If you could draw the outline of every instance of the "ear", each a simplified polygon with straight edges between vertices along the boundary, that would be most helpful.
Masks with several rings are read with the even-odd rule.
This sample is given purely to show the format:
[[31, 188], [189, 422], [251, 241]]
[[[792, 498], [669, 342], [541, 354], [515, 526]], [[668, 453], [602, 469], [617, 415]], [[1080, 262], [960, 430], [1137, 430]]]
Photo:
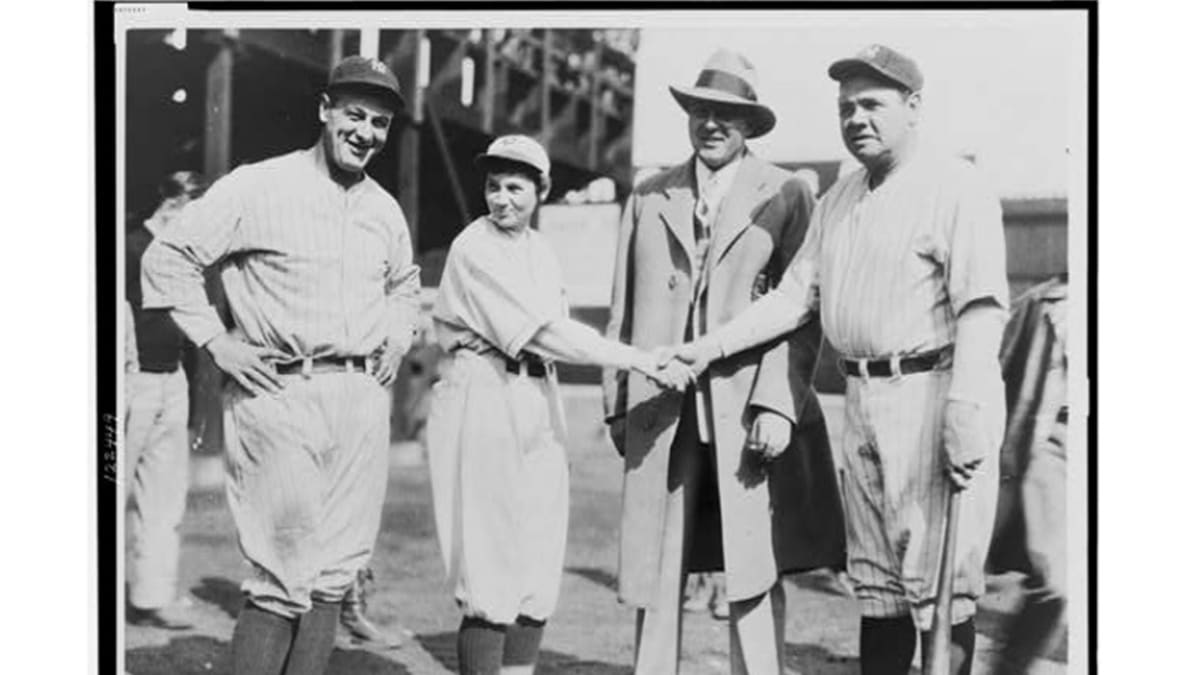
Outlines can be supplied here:
[[914, 114], [919, 114], [921, 110], [923, 101], [921, 93], [920, 91], [910, 93], [906, 102], [906, 104]]
[[544, 180], [538, 195], [539, 199], [539, 204], [544, 204], [551, 190], [551, 179], [547, 176]]
[[320, 96], [318, 114], [319, 120], [323, 123], [327, 123], [329, 120], [330, 111], [333, 106], [330, 96], [326, 93], [322, 93]]

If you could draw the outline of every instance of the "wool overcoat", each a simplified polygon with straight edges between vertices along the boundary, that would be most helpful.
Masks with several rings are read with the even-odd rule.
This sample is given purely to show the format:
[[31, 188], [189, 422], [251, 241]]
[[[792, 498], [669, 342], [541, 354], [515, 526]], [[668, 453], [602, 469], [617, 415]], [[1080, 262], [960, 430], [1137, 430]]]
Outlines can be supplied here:
[[[725, 570], [728, 598], [742, 600], [766, 592], [783, 572], [844, 565], [845, 537], [837, 480], [822, 411], [811, 386], [821, 341], [820, 323], [814, 320], [801, 329], [765, 345], [714, 362], [697, 387], [711, 411], [718, 492], [698, 516], [688, 571]], [[636, 187], [625, 208], [620, 229], [608, 337], [646, 349], [684, 342], [694, 298], [701, 334], [728, 322], [775, 284], [803, 240], [815, 199], [806, 184], [778, 167], [747, 154], [716, 215], [708, 254], [700, 270], [695, 252], [694, 212], [696, 196], [693, 159], [659, 173]], [[670, 451], [686, 396], [663, 390], [638, 372], [605, 372], [605, 415], [609, 421], [624, 417], [625, 436], [614, 440], [625, 461], [619, 559], [619, 597], [626, 603], [643, 608], [653, 604], [664, 537]], [[793, 433], [787, 451], [769, 463], [745, 449], [747, 434], [758, 410], [775, 411], [791, 421]]]

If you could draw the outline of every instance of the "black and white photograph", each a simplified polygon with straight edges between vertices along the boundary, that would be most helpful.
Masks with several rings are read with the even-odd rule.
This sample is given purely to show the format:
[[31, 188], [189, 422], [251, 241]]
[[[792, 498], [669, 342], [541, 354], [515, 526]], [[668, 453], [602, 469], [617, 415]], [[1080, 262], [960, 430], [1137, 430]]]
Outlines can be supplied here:
[[856, 6], [534, 9], [381, 9], [116, 3], [111, 8], [113, 107], [112, 194], [97, 195], [97, 295], [116, 336], [96, 359], [115, 376], [99, 492], [100, 537], [101, 659], [127, 675], [906, 675], [1071, 674], [1092, 668], [1092, 376], [1094, 3], [947, 8]]

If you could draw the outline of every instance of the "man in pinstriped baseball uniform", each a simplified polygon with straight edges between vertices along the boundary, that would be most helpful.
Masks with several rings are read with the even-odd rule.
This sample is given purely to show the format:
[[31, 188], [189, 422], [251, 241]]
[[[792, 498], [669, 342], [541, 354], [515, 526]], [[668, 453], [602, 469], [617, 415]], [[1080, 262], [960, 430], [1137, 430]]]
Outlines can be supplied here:
[[923, 79], [915, 62], [887, 47], [875, 44], [830, 66], [829, 75], [839, 83], [839, 112], [844, 143], [863, 167], [838, 181], [816, 208], [806, 239], [777, 289], [709, 336], [676, 351], [696, 369], [796, 328], [818, 309], [830, 343], [840, 352], [847, 379], [845, 435], [842, 445], [843, 493], [847, 531], [848, 570], [861, 606], [860, 655], [863, 674], [907, 674], [915, 650], [917, 626], [928, 640], [947, 499], [952, 490], [961, 491], [960, 524], [953, 579], [952, 672], [969, 674], [974, 647], [975, 600], [984, 592], [983, 566], [996, 508], [999, 448], [1004, 426], [1004, 394], [997, 355], [1009, 304], [999, 201], [985, 189], [971, 164], [918, 149], [917, 136]]
[[[391, 122], [404, 105], [395, 75], [380, 61], [350, 56], [335, 67], [319, 105], [322, 134], [315, 146], [238, 168], [215, 183], [204, 198], [187, 206], [175, 227], [150, 247], [143, 259], [144, 305], [170, 308], [172, 317], [195, 343], [206, 348], [229, 378], [224, 393], [228, 498], [242, 550], [255, 572], [242, 586], [246, 599], [232, 637], [234, 674], [322, 673], [332, 647], [342, 598], [371, 553], [377, 535], [387, 480], [388, 388], [412, 339], [417, 316], [418, 278], [405, 219], [395, 199], [363, 171], [384, 145]], [[202, 272], [218, 265], [235, 326], [228, 333], [205, 297]]]

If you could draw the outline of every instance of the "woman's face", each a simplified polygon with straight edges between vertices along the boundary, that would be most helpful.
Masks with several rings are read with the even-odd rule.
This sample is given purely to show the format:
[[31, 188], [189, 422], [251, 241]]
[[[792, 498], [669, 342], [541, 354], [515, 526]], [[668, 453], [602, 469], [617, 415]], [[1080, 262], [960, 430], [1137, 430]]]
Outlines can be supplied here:
[[518, 172], [490, 172], [487, 177], [485, 188], [485, 196], [489, 211], [489, 219], [500, 228], [510, 230], [521, 230], [528, 226], [539, 202], [538, 185], [528, 176]]

